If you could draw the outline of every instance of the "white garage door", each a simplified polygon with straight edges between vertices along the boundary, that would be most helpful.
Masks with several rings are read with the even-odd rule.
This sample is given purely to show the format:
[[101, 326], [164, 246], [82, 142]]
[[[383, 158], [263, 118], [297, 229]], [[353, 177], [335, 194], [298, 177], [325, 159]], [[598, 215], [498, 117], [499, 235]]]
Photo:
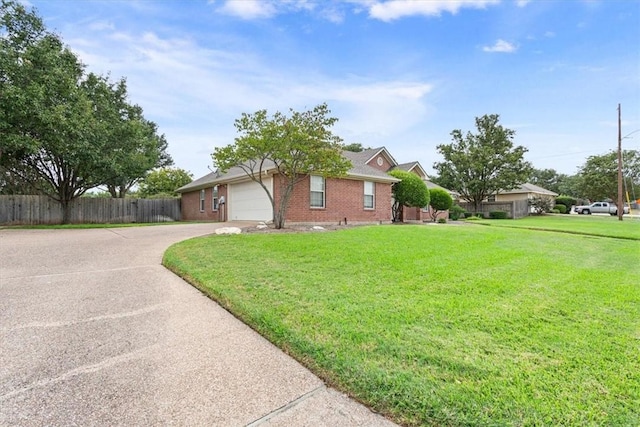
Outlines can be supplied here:
[[[267, 221], [273, 219], [273, 212], [271, 203], [264, 189], [257, 183], [253, 181], [234, 184], [229, 185], [229, 192], [227, 204], [229, 209], [228, 216], [228, 220], [244, 220]], [[272, 178], [263, 180], [266, 186], [272, 193]]]

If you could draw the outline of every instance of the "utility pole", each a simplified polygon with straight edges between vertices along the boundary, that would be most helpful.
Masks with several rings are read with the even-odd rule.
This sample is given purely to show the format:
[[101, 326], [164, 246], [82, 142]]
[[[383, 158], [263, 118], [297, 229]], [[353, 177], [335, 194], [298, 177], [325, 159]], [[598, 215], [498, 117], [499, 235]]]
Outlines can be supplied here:
[[623, 189], [622, 166], [622, 148], [621, 144], [622, 140], [621, 129], [621, 107], [618, 103], [618, 151], [617, 155], [618, 167], [618, 187], [617, 208], [617, 212], [619, 221], [623, 220], [624, 207], [623, 202]]

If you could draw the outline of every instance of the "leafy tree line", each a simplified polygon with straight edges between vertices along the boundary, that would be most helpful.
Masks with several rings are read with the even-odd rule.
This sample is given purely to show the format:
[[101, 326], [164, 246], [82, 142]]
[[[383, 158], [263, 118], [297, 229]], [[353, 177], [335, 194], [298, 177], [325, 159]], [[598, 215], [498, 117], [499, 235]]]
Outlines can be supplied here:
[[[477, 133], [464, 133], [460, 130], [455, 130], [451, 133], [453, 142], [436, 147], [445, 160], [433, 164], [437, 174], [432, 181], [448, 189], [457, 191], [462, 198], [474, 204], [477, 211], [483, 200], [499, 191], [508, 191], [528, 182], [559, 194], [577, 199], [600, 200], [617, 200], [617, 152], [613, 151], [602, 155], [590, 156], [574, 175], [562, 174], [553, 169], [536, 169], [528, 162], [524, 161], [525, 147], [513, 145], [513, 139], [516, 132], [499, 125], [499, 115], [486, 115], [476, 119]], [[640, 152], [636, 150], [623, 150], [623, 160], [624, 191], [633, 199], [640, 197]]]
[[2, 0], [0, 8], [0, 91], [2, 98], [0, 105], [0, 192], [8, 193], [44, 194], [61, 203], [63, 211], [63, 222], [67, 222], [71, 202], [93, 188], [103, 185], [113, 197], [122, 197], [151, 169], [172, 165], [173, 161], [167, 152], [167, 141], [163, 135], [158, 135], [156, 124], [144, 118], [142, 108], [129, 103], [125, 78], [112, 83], [107, 77], [87, 72], [79, 59], [63, 42], [60, 37], [46, 29], [41, 18], [35, 12], [14, 1]]

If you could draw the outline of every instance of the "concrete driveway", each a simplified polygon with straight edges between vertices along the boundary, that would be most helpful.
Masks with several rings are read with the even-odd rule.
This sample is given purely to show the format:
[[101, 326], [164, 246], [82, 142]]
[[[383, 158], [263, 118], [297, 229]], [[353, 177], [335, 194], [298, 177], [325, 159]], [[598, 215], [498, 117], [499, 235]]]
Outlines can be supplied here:
[[172, 243], [196, 236], [212, 233], [218, 224], [182, 224], [166, 226], [79, 230], [0, 230], [0, 425], [41, 426], [99, 425], [280, 426], [380, 426], [393, 424], [332, 389], [303, 367], [161, 265], [162, 252]]

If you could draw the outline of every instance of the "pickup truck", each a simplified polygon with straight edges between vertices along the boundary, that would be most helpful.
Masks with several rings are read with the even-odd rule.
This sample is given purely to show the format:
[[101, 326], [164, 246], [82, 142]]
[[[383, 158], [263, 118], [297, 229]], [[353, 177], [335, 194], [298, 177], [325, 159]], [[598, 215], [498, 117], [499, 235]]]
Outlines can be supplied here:
[[[618, 215], [618, 209], [616, 205], [611, 203], [605, 202], [595, 202], [589, 205], [577, 206], [574, 207], [574, 211], [579, 214], [605, 213], [607, 213], [613, 216]], [[629, 214], [629, 208], [625, 206], [623, 209], [623, 214]]]

